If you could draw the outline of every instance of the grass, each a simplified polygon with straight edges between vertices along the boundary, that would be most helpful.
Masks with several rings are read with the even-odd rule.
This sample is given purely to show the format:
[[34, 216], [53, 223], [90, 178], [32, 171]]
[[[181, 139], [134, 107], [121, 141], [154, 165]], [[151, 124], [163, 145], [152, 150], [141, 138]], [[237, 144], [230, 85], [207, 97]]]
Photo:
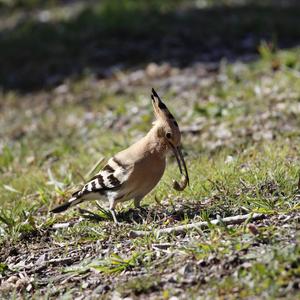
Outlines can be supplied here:
[[[296, 68], [286, 68], [286, 57], [298, 56], [298, 49], [262, 55], [260, 60], [251, 64], [225, 64], [212, 79], [208, 87], [192, 91], [202, 98], [179, 111], [175, 109], [182, 98], [172, 93], [164, 95], [170, 109], [175, 112], [183, 128], [200, 121], [203, 126], [199, 134], [184, 134], [183, 138], [192, 185], [182, 193], [171, 190], [171, 181], [178, 172], [175, 162], [171, 159], [166, 173], [160, 184], [144, 201], [148, 208], [148, 215], [143, 223], [137, 213], [130, 210], [131, 204], [126, 204], [120, 216], [124, 224], [119, 229], [112, 225], [112, 221], [103, 219], [100, 223], [90, 220], [78, 223], [79, 213], [74, 209], [63, 215], [49, 216], [48, 210], [69, 195], [76, 185], [81, 184], [87, 172], [100, 156], [108, 156], [128, 145], [150, 127], [149, 117], [151, 108], [148, 98], [142, 94], [122, 95], [107, 94], [99, 96], [98, 86], [80, 82], [72, 82], [64, 100], [55, 92], [51, 92], [52, 102], [43, 101], [32, 108], [30, 100], [21, 95], [3, 94], [4, 99], [9, 99], [1, 116], [2, 128], [5, 133], [1, 156], [1, 204], [0, 223], [1, 243], [8, 249], [27, 243], [34, 245], [45, 233], [52, 243], [59, 243], [64, 250], [59, 256], [67, 256], [68, 250], [101, 241], [112, 248], [103, 255], [99, 252], [84, 259], [76, 266], [76, 258], [62, 274], [84, 274], [96, 271], [104, 281], [112, 277], [118, 278], [113, 288], [120, 296], [149, 294], [167, 298], [173, 295], [181, 295], [183, 286], [189, 287], [184, 293], [193, 297], [200, 294], [202, 298], [228, 297], [277, 297], [288, 294], [290, 298], [297, 294], [299, 272], [297, 223], [291, 220], [281, 226], [279, 216], [295, 216], [299, 210], [299, 198], [296, 187], [299, 176], [299, 121], [295, 113], [299, 97], [299, 80], [296, 74]], [[233, 227], [213, 226], [201, 232], [189, 231], [184, 239], [176, 236], [150, 236], [129, 241], [123, 240], [131, 229], [143, 230], [188, 223], [251, 212], [263, 212], [271, 219], [265, 224], [257, 222], [254, 233], [245, 225]], [[139, 107], [141, 111], [124, 122], [120, 130], [106, 123], [116, 115], [119, 119], [126, 118], [133, 107]], [[16, 266], [7, 264], [7, 254], [2, 250], [1, 274], [5, 277], [18, 272]], [[156, 279], [157, 274], [163, 278], [173, 272], [178, 290], [174, 290], [172, 282]], [[52, 224], [74, 221], [74, 226], [52, 231]], [[280, 61], [281, 69], [274, 72], [270, 69], [275, 58]], [[41, 92], [33, 95], [33, 102], [43, 99], [47, 93]], [[80, 101], [80, 96], [88, 90], [91, 96], [88, 101]], [[97, 207], [91, 203], [83, 205], [97, 213]], [[149, 279], [141, 280], [130, 272], [137, 272]], [[9, 120], [14, 119], [16, 115], [21, 115], [14, 127]], [[155, 244], [166, 245], [167, 251], [155, 248]], [[16, 100], [17, 96], [25, 98], [22, 105]], [[13, 286], [17, 293], [28, 293]], [[37, 282], [34, 294], [40, 290]], [[101, 291], [109, 297], [111, 292]], [[281, 124], [289, 125], [286, 131]], [[71, 103], [66, 102], [69, 97], [73, 99]], [[62, 271], [54, 268], [57, 275]], [[270, 135], [264, 135], [266, 131], [271, 131]]]
[[[268, 41], [257, 44], [256, 59], [248, 62], [238, 59], [231, 61], [225, 59], [215, 64], [190, 64], [184, 67], [171, 64], [154, 64], [150, 73], [148, 64], [134, 64], [135, 68], [114, 69], [108, 77], [100, 78], [92, 71], [74, 77], [65, 76], [59, 84], [34, 87], [27, 93], [18, 86], [8, 88], [4, 81], [0, 99], [0, 298], [70, 298], [79, 296], [109, 299], [114, 296], [138, 298], [165, 299], [173, 297], [192, 299], [257, 299], [298, 298], [300, 285], [299, 244], [299, 165], [300, 123], [299, 118], [300, 82], [299, 47], [280, 50], [279, 45]], [[82, 204], [80, 208], [92, 211], [94, 215], [74, 209], [59, 215], [49, 215], [49, 210], [64, 200], [89, 177], [88, 172], [99, 159], [120, 151], [145, 134], [151, 125], [153, 115], [149, 95], [151, 86], [156, 88], [176, 118], [182, 130], [182, 139], [191, 185], [182, 193], [172, 190], [172, 179], [180, 177], [174, 158], [169, 156], [167, 170], [159, 185], [143, 201], [146, 211], [136, 211], [130, 201], [118, 209], [122, 226], [116, 226], [98, 207], [94, 202]], [[206, 229], [189, 231], [180, 235], [150, 235], [133, 239], [127, 237], [131, 230], [151, 230], [242, 214], [259, 212], [267, 215], [264, 220], [232, 226], [211, 225]], [[29, 59], [32, 67], [39, 61]], [[164, 8], [168, 13], [172, 12], [172, 8]]]

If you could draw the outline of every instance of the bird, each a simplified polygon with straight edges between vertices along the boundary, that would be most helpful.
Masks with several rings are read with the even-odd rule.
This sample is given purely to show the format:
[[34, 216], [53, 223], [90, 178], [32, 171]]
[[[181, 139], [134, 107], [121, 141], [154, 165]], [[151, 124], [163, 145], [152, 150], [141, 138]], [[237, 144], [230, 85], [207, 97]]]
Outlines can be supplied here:
[[[153, 109], [156, 119], [153, 123], [153, 126], [145, 136], [124, 150], [114, 155], [108, 160], [107, 164], [80, 189], [73, 193], [69, 200], [51, 210], [52, 213], [60, 213], [76, 205], [88, 200], [96, 200], [103, 199], [109, 202], [109, 208], [114, 222], [118, 224], [115, 208], [118, 203], [133, 199], [135, 208], [141, 208], [140, 204], [142, 199], [158, 184], [164, 173], [166, 166], [166, 156], [168, 152], [173, 151], [177, 161], [180, 173], [182, 174], [181, 182], [173, 181], [173, 188], [181, 192], [189, 183], [189, 177], [185, 161], [181, 149], [181, 133], [177, 122], [166, 106], [158, 95], [156, 91], [152, 88], [151, 96]], [[182, 165], [184, 170], [183, 174]]]

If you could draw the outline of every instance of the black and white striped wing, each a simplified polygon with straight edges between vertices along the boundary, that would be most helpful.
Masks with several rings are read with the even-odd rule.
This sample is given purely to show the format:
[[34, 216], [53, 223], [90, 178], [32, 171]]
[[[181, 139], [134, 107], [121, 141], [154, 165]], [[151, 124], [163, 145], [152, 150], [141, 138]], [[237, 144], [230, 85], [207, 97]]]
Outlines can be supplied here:
[[132, 171], [132, 166], [123, 164], [117, 158], [113, 157], [108, 162], [106, 166], [96, 175], [87, 182], [82, 189], [74, 193], [71, 198], [67, 201], [51, 210], [51, 212], [56, 213], [62, 212], [75, 205], [81, 203], [86, 200], [96, 200], [101, 195], [106, 195], [112, 192], [116, 196], [124, 194], [123, 187], [128, 179]]
[[82, 196], [87, 195], [91, 193], [96, 193], [102, 195], [104, 195], [107, 191], [120, 189], [127, 180], [131, 172], [130, 166], [123, 164], [113, 156], [108, 162], [101, 171], [92, 178], [84, 186], [80, 191], [75, 192], [72, 196], [77, 198], [81, 198]]

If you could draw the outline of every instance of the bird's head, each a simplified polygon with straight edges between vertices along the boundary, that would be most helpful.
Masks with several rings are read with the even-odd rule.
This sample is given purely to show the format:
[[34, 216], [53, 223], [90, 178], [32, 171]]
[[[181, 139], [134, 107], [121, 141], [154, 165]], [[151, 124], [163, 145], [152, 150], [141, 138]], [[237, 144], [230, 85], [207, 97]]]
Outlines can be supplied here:
[[176, 158], [180, 172], [183, 175], [182, 165], [184, 169], [184, 175], [183, 182], [179, 184], [177, 181], [174, 181], [174, 188], [177, 190], [183, 190], [189, 182], [189, 177], [184, 158], [181, 151], [181, 133], [177, 122], [166, 106], [158, 95], [154, 89], [152, 89], [152, 93], [151, 95], [154, 112], [156, 119], [155, 125], [157, 133], [157, 137], [166, 145], [168, 149], [172, 150]]

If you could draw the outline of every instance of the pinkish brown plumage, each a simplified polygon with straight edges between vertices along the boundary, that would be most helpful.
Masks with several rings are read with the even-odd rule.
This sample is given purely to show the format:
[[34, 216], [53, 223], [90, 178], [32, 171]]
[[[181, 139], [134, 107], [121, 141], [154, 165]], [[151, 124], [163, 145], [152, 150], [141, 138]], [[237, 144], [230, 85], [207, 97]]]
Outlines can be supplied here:
[[115, 222], [117, 223], [115, 208], [118, 203], [133, 199], [135, 207], [140, 207], [140, 203], [144, 196], [148, 194], [159, 182], [164, 172], [166, 165], [166, 155], [171, 149], [174, 153], [181, 173], [183, 173], [182, 166], [184, 170], [183, 179], [183, 183], [174, 182], [174, 188], [178, 190], [183, 190], [189, 182], [188, 173], [184, 159], [180, 149], [181, 141], [181, 136], [178, 124], [173, 116], [159, 97], [153, 88], [152, 90], [152, 103], [156, 119], [147, 135], [126, 149], [118, 153], [111, 158], [103, 169], [86, 183], [83, 188], [74, 193], [68, 201], [53, 209], [52, 212], [56, 213], [64, 211], [70, 207], [88, 200], [95, 200], [102, 198], [109, 200], [109, 207]]

